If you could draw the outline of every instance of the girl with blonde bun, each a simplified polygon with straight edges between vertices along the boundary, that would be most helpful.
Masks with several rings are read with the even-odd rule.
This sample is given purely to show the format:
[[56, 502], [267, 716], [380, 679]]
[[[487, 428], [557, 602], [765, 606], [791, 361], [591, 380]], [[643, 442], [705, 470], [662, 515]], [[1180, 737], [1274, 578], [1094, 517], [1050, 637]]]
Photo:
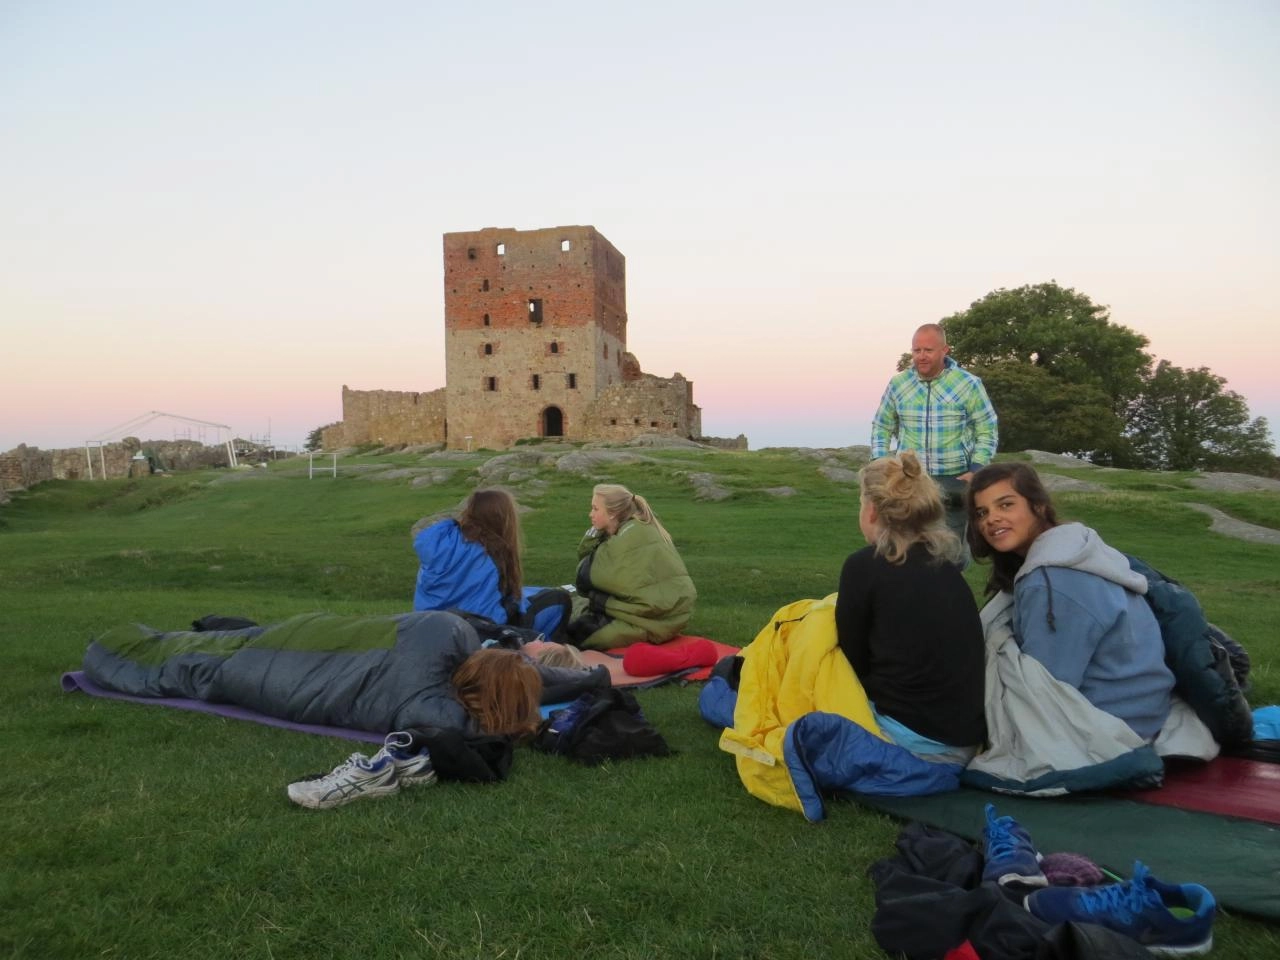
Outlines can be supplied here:
[[985, 739], [984, 693], [985, 655], [983, 633], [975, 600], [957, 565], [961, 544], [947, 528], [939, 488], [911, 451], [875, 460], [861, 471], [859, 527], [869, 545], [849, 556], [842, 569], [836, 611], [838, 642], [867, 693], [882, 729], [893, 741], [924, 758], [965, 763]]

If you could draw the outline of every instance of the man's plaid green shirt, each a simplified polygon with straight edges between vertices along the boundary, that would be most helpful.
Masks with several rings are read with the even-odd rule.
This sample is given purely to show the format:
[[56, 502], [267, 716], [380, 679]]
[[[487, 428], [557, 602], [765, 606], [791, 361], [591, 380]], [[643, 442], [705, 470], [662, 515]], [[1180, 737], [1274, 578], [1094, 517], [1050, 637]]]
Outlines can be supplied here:
[[941, 373], [931, 381], [922, 381], [912, 367], [891, 378], [872, 424], [871, 459], [882, 457], [894, 450], [915, 452], [930, 475], [952, 477], [980, 468], [990, 462], [996, 450], [998, 439], [997, 416], [980, 379], [964, 370], [949, 356]]

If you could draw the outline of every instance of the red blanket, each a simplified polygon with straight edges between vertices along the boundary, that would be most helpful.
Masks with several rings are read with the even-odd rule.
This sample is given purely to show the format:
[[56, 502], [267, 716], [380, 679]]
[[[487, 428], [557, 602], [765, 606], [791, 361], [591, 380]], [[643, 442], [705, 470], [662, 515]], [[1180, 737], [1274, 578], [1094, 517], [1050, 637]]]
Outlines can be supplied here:
[[1176, 761], [1166, 762], [1164, 786], [1151, 790], [1129, 792], [1121, 795], [1130, 800], [1192, 811], [1204, 812], [1280, 825], [1280, 764], [1223, 756], [1210, 762]]

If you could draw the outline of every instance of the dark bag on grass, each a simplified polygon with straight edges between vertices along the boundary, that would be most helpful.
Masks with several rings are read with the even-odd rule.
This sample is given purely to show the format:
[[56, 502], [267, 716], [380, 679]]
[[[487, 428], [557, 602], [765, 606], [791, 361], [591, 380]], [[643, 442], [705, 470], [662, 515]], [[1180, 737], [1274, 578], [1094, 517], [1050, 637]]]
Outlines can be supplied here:
[[425, 747], [430, 753], [433, 768], [440, 780], [476, 783], [503, 781], [507, 779], [513, 760], [513, 741], [509, 737], [494, 735], [467, 736], [456, 730], [429, 727], [405, 731], [412, 737], [408, 749], [410, 753], [415, 753]]
[[645, 718], [634, 695], [628, 690], [611, 689], [584, 694], [567, 707], [552, 714], [541, 726], [533, 741], [533, 747], [543, 752], [563, 755], [588, 765], [595, 765], [610, 759], [622, 759], [640, 756], [669, 756], [671, 751], [664, 738]]
[[1165, 648], [1165, 662], [1175, 677], [1175, 690], [1190, 706], [1222, 747], [1230, 748], [1253, 741], [1253, 713], [1241, 688], [1248, 682], [1248, 655], [1240, 645], [1206, 620], [1198, 601], [1185, 586], [1161, 573], [1134, 556], [1127, 555], [1129, 566], [1148, 580], [1148, 589], [1145, 598], [1159, 625]]

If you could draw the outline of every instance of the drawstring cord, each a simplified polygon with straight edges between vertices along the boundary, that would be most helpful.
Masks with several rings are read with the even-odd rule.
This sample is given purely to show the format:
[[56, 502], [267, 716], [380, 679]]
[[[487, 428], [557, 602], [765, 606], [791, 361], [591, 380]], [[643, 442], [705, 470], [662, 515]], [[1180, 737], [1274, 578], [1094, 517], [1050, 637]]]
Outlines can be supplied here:
[[1042, 566], [1039, 569], [1046, 583], [1048, 606], [1046, 619], [1051, 632], [1056, 632], [1055, 618], [1053, 611], [1053, 594], [1051, 581], [1048, 575], [1046, 567]]

